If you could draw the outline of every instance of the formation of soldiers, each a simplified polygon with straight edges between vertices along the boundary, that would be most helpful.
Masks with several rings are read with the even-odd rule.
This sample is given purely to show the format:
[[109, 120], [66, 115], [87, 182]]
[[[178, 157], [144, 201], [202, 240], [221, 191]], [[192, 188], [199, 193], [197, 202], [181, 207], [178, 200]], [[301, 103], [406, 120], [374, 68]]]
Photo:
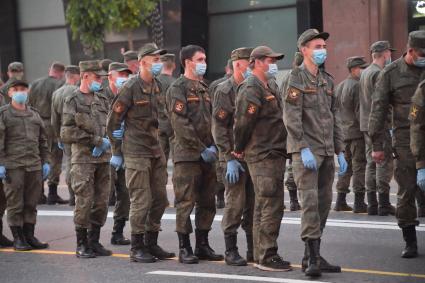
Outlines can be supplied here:
[[[309, 28], [299, 36], [293, 69], [284, 78], [280, 87], [276, 84], [277, 62], [285, 57], [266, 46], [236, 48], [231, 52], [225, 77], [208, 85], [204, 78], [207, 68], [206, 50], [196, 45], [184, 46], [180, 52], [180, 63], [185, 71], [177, 80], [171, 76], [176, 67], [175, 56], [151, 43], [145, 44], [138, 53], [131, 51], [124, 53], [124, 63], [103, 60], [81, 61], [78, 66], [66, 66], [56, 61], [50, 67], [48, 77], [37, 80], [30, 85], [23, 79], [23, 64], [16, 62], [9, 65], [9, 79], [1, 89], [0, 128], [0, 175], [4, 186], [0, 191], [0, 217], [7, 208], [7, 220], [13, 235], [13, 242], [1, 235], [0, 245], [22, 251], [49, 247], [34, 236], [38, 202], [64, 203], [57, 193], [62, 157], [66, 159], [66, 183], [70, 189], [71, 203], [75, 204], [74, 219], [77, 243], [76, 257], [91, 258], [113, 254], [99, 242], [101, 230], [106, 221], [111, 190], [116, 196], [111, 244], [131, 246], [130, 261], [146, 263], [173, 258], [175, 253], [164, 250], [158, 243], [162, 215], [169, 204], [166, 190], [168, 157], [172, 157], [179, 261], [184, 264], [196, 264], [199, 260], [222, 261], [233, 266], [245, 266], [249, 262], [262, 271], [290, 271], [291, 263], [279, 257], [277, 240], [284, 211], [284, 179], [286, 164], [290, 160], [287, 183], [290, 194], [290, 211], [301, 210], [301, 239], [306, 244], [301, 269], [307, 276], [318, 277], [323, 272], [341, 272], [341, 267], [328, 263], [320, 254], [321, 239], [331, 207], [336, 155], [339, 167], [335, 210], [374, 215], [396, 215], [406, 245], [401, 257], [417, 257], [416, 227], [418, 223], [415, 196], [423, 204], [425, 185], [425, 94], [425, 31], [415, 31], [409, 34], [406, 54], [391, 63], [391, 45], [384, 40], [371, 44], [372, 64], [368, 65], [362, 56], [347, 58], [348, 78], [335, 87], [332, 76], [325, 71], [328, 33]], [[226, 249], [223, 257], [210, 247], [209, 234], [216, 212], [216, 194], [218, 207], [225, 205], [222, 226]], [[389, 185], [393, 172], [399, 186], [397, 208], [389, 204]], [[238, 251], [237, 235], [239, 226], [245, 231], [247, 246], [245, 258]], [[345, 200], [352, 179], [355, 196], [354, 208], [349, 207]], [[193, 231], [190, 215], [195, 207], [195, 251], [191, 248], [190, 235]], [[123, 229], [129, 219], [132, 238], [124, 238]], [[48, 198], [44, 200], [43, 183], [48, 178]]]

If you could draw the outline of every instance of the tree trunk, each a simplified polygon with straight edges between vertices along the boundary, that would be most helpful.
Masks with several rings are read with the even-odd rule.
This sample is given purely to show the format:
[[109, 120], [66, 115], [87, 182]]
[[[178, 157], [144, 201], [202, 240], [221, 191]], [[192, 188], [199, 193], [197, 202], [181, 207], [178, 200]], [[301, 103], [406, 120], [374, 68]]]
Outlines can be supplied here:
[[128, 36], [128, 42], [129, 50], [134, 50], [133, 47], [134, 49], [133, 33], [133, 31], [132, 30], [128, 30], [127, 34]]

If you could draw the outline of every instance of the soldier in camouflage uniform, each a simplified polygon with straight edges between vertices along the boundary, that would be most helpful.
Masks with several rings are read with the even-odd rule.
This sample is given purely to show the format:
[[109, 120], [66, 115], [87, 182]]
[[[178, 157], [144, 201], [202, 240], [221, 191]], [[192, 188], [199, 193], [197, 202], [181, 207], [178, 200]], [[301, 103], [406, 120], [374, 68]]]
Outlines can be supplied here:
[[299, 36], [298, 47], [304, 58], [302, 65], [291, 71], [284, 97], [284, 120], [288, 133], [288, 140], [287, 145], [288, 153], [292, 153], [294, 175], [300, 195], [302, 211], [301, 220], [301, 238], [305, 243], [305, 253], [302, 262], [302, 269], [306, 275], [311, 277], [320, 276], [322, 272], [341, 272], [341, 267], [333, 266], [320, 256], [320, 246], [322, 233], [325, 227], [332, 201], [332, 186], [335, 172], [334, 155], [337, 154], [340, 167], [340, 175], [346, 174], [347, 166], [344, 156], [343, 136], [339, 121], [336, 115], [336, 102], [332, 77], [321, 68], [326, 59], [326, 45], [325, 41], [330, 35], [325, 32], [320, 33], [315, 29], [308, 29]]
[[9, 84], [15, 80], [22, 80], [24, 77], [24, 68], [23, 63], [19, 62], [13, 62], [8, 65], [8, 72], [7, 70], [8, 79], [0, 88], [0, 93], [3, 97], [2, 96], [2, 100], [4, 100], [6, 104], [11, 102], [11, 100], [7, 92], [9, 85]]
[[[49, 76], [41, 78], [31, 83], [28, 98], [28, 104], [38, 110], [46, 128], [51, 160], [50, 161], [52, 168], [48, 181], [49, 191], [47, 199], [47, 204], [52, 205], [57, 203], [62, 204], [68, 203], [68, 201], [61, 198], [57, 193], [57, 187], [59, 183], [59, 177], [61, 172], [62, 158], [63, 153], [57, 145], [57, 140], [53, 132], [51, 124], [51, 118], [52, 96], [53, 92], [62, 86], [64, 82], [61, 80], [63, 79], [65, 66], [59, 62], [53, 62], [49, 69]], [[44, 203], [44, 192], [41, 197], [41, 203]]]
[[138, 73], [139, 72], [139, 68], [138, 53], [135, 51], [130, 50], [123, 53], [124, 62], [132, 72], [134, 75]]
[[253, 243], [254, 241], [254, 259], [257, 263], [256, 267], [262, 270], [271, 271], [288, 271], [292, 269], [289, 262], [283, 260], [278, 254], [277, 240], [283, 215], [283, 200], [284, 196], [283, 181], [286, 159], [286, 131], [282, 119], [282, 106], [277, 86], [274, 82], [273, 78], [278, 71], [276, 61], [282, 59], [285, 55], [273, 52], [268, 46], [258, 46], [251, 52], [249, 62], [252, 73], [238, 89], [236, 100], [236, 107], [234, 127], [234, 157], [239, 158], [243, 157], [247, 164], [254, 187], [255, 195]]
[[[373, 94], [371, 112], [369, 120], [369, 133], [373, 146], [372, 156], [375, 162], [379, 164], [385, 161], [386, 155], [384, 148], [386, 130], [385, 123], [392, 106], [392, 110], [393, 148], [395, 158], [394, 169], [394, 175], [398, 185], [396, 217], [399, 226], [402, 230], [406, 246], [402, 253], [402, 258], [411, 258], [417, 256], [416, 226], [418, 225], [415, 197], [417, 189], [417, 170], [423, 167], [421, 142], [418, 136], [424, 134], [420, 128], [420, 119], [416, 120], [420, 113], [418, 107], [422, 107], [422, 85], [418, 88], [417, 95], [414, 95], [420, 81], [424, 79], [425, 61], [425, 31], [414, 31], [409, 34], [406, 54], [385, 67], [378, 77], [376, 89]], [[418, 170], [418, 180], [422, 171]], [[412, 123], [412, 128], [409, 120], [409, 116]], [[415, 165], [415, 156], [418, 160]]]
[[[229, 265], [240, 266], [247, 265], [247, 261], [253, 262], [253, 215], [255, 195], [247, 164], [241, 159], [238, 160], [232, 153], [234, 147], [233, 134], [234, 111], [235, 107], [237, 88], [244, 80], [248, 73], [249, 58], [253, 48], [239, 48], [232, 51], [231, 56], [233, 63], [233, 75], [228, 79], [218, 85], [216, 89], [215, 98], [213, 102], [212, 123], [212, 133], [216, 144], [219, 150], [219, 159], [225, 187], [226, 206], [224, 212], [222, 223], [222, 227], [224, 234], [226, 248], [225, 257], [225, 262]], [[245, 232], [247, 241], [247, 260], [240, 256], [237, 245], [237, 230], [240, 225]]]
[[[217, 158], [217, 153], [211, 132], [211, 101], [206, 84], [202, 81], [206, 70], [206, 60], [205, 51], [201, 46], [189, 45], [182, 48], [180, 55], [182, 65], [185, 69], [184, 75], [177, 79], [169, 88], [166, 95], [167, 108], [173, 131], [172, 141], [174, 170], [173, 175], [173, 183], [175, 195], [176, 217], [176, 230], [179, 240], [179, 262], [189, 264], [198, 263], [199, 259], [218, 261], [223, 259], [222, 255], [215, 254], [214, 250], [209, 246], [208, 236], [216, 211], [214, 200], [215, 195], [214, 191], [216, 182], [215, 165]], [[190, 215], [195, 206], [196, 243], [195, 256], [192, 249], [189, 235], [193, 232]]]
[[[160, 72], [163, 67], [159, 57], [167, 52], [159, 48], [153, 43], [148, 43], [141, 48], [139, 54], [140, 73], [128, 80], [120, 90], [108, 119], [108, 134], [112, 141], [113, 156], [110, 161], [111, 165], [117, 168], [121, 167], [124, 159], [125, 169], [125, 178], [130, 197], [131, 252], [129, 257], [133, 261], [145, 263], [154, 262], [158, 259], [168, 259], [174, 257], [174, 253], [164, 251], [157, 243], [159, 232], [161, 228], [161, 218], [168, 204], [166, 189], [167, 175], [165, 157], [158, 140], [158, 104], [157, 100], [161, 90], [159, 83], [155, 78]], [[125, 126], [122, 142], [112, 133], [120, 127], [124, 120]]]
[[77, 243], [76, 256], [80, 258], [90, 258], [98, 256], [111, 256], [111, 251], [105, 249], [99, 241], [101, 228], [105, 223], [108, 210], [108, 201], [110, 186], [110, 173], [109, 160], [111, 156], [110, 151], [110, 143], [106, 136], [106, 122], [108, 111], [108, 101], [104, 95], [100, 93], [102, 78], [106, 73], [102, 69], [98, 60], [82, 61], [79, 64], [81, 75], [81, 83], [79, 89], [75, 89], [66, 99], [64, 103], [60, 136], [62, 143], [71, 145], [71, 180], [76, 199], [76, 203], [74, 211], [74, 222], [76, 231]]
[[15, 80], [8, 85], [8, 94], [11, 99], [11, 103], [0, 108], [0, 177], [4, 182], [4, 190], [7, 201], [7, 220], [13, 235], [14, 241], [13, 245], [15, 250], [21, 251], [35, 249], [45, 249], [49, 244], [40, 242], [34, 235], [37, 213], [36, 208], [42, 185], [42, 180], [46, 178], [50, 171], [50, 167], [47, 160], [49, 153], [47, 147], [46, 133], [43, 122], [37, 110], [31, 107], [26, 105], [28, 93], [28, 85], [25, 81], [19, 80]]

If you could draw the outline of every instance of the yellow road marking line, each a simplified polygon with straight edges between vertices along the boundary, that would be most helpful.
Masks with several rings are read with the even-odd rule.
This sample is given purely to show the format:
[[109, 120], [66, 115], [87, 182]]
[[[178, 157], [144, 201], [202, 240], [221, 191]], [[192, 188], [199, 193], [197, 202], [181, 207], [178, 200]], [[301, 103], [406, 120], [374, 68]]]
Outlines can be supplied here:
[[[342, 269], [343, 272], [359, 273], [375, 275], [391, 276], [406, 277], [425, 278], [425, 274], [404, 273], [400, 272], [394, 272], [374, 270], [365, 269], [343, 268]], [[75, 257], [75, 252], [71, 251], [46, 250], [42, 250], [20, 251], [16, 251], [13, 249], [4, 249], [0, 248], [0, 252], [17, 253], [24, 253], [41, 254], [64, 255], [74, 255]], [[122, 258], [129, 258], [129, 254], [124, 254], [114, 253], [111, 257]], [[300, 269], [302, 265], [291, 264], [291, 266]], [[169, 260], [173, 260], [177, 261], [179, 257], [175, 257]], [[224, 264], [224, 260], [220, 262], [214, 262], [216, 263], [220, 263]]]

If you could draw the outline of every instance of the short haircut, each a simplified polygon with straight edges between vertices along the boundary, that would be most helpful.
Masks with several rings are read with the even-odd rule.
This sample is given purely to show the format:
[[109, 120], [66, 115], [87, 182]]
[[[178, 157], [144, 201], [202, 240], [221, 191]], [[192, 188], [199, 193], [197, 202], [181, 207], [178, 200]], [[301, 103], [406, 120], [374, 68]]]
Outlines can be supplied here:
[[63, 72], [65, 71], [65, 67], [62, 63], [55, 61], [57, 62], [53, 62], [51, 66], [51, 70], [52, 69], [55, 71], [59, 72]]
[[194, 56], [196, 52], [200, 52], [206, 54], [205, 49], [200, 46], [196, 45], [187, 45], [181, 49], [180, 54], [181, 65], [184, 67], [185, 67], [185, 63], [184, 63], [186, 59], [190, 59], [189, 60]]
[[382, 57], [383, 56], [383, 52], [375, 52], [373, 53], [372, 54], [372, 59], [377, 59]]

